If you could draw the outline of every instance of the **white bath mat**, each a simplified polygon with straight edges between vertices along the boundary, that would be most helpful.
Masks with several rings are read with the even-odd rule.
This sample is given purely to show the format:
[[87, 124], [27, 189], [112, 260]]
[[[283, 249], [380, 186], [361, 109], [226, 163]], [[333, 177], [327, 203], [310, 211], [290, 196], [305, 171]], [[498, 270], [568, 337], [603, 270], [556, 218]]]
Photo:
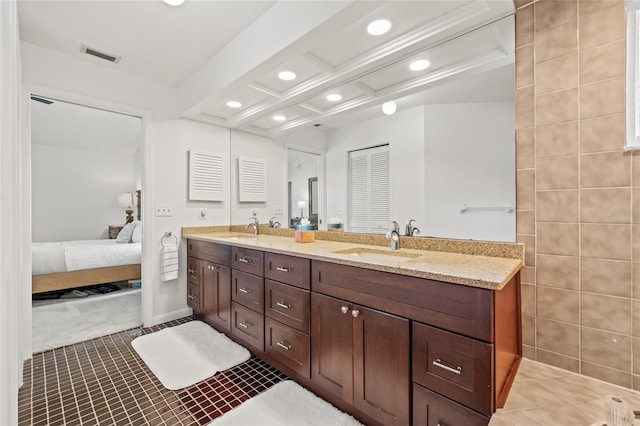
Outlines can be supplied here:
[[208, 325], [200, 321], [192, 321], [181, 325], [164, 329], [154, 333], [138, 337], [132, 341], [132, 346], [150, 369], [165, 387], [171, 390], [181, 389], [213, 376], [216, 372], [228, 369], [249, 359], [250, 355], [249, 351], [231, 340]]
[[263, 393], [246, 401], [234, 409], [215, 419], [209, 426], [325, 426], [329, 425], [336, 426], [364, 426], [352, 417], [340, 411], [332, 405], [316, 396], [293, 381], [287, 380], [275, 385]]

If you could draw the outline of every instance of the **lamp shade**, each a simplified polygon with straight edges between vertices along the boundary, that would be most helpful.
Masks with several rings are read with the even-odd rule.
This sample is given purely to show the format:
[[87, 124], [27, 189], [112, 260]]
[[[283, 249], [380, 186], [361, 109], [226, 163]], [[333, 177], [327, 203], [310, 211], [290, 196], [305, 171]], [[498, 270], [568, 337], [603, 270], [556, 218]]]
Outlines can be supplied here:
[[306, 206], [306, 202], [304, 201], [298, 201], [298, 208], [300, 209], [304, 209]]
[[122, 193], [118, 195], [118, 205], [121, 207], [130, 208], [135, 205], [133, 193], [129, 192], [125, 193]]

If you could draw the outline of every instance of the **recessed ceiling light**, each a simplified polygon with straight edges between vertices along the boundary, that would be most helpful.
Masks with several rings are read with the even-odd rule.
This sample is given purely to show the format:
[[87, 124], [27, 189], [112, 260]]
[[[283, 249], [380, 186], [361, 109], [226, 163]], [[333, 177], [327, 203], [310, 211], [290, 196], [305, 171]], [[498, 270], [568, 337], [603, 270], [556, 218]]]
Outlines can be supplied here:
[[226, 105], [231, 108], [239, 108], [243, 105], [242, 104], [241, 102], [231, 100], [226, 102]]
[[396, 102], [392, 101], [387, 101], [389, 102], [385, 102], [382, 106], [382, 109], [383, 113], [387, 115], [391, 115], [395, 113], [397, 108]]
[[184, 0], [162, 0], [167, 4], [173, 6], [178, 6], [182, 4], [183, 4]]
[[326, 96], [327, 101], [328, 100], [334, 102], [342, 100], [342, 96], [341, 95], [336, 93], [333, 93]]
[[286, 119], [286, 117], [282, 115], [274, 115], [273, 118], [273, 120], [280, 122], [285, 121]]
[[420, 71], [424, 70], [430, 66], [430, 61], [429, 61], [425, 59], [421, 59], [415, 61], [410, 64], [410, 69], [414, 71]]
[[392, 26], [391, 22], [387, 19], [379, 19], [371, 22], [367, 27], [367, 32], [371, 35], [377, 36], [378, 35], [382, 35], [388, 32]]
[[290, 71], [283, 71], [279, 72], [278, 76], [281, 80], [288, 81], [294, 80], [296, 78], [296, 74], [294, 72]]

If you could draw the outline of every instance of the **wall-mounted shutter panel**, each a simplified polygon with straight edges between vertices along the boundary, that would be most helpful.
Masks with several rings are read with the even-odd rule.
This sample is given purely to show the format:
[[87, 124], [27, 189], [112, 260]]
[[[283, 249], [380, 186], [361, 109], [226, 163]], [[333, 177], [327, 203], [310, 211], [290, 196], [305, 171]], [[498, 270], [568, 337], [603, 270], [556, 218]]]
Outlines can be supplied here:
[[349, 152], [348, 168], [349, 226], [349, 231], [367, 233], [386, 233], [390, 225], [390, 176], [389, 171], [390, 165], [388, 144], [377, 147]]
[[210, 201], [225, 201], [225, 196], [226, 178], [227, 174], [226, 159], [224, 154], [191, 148], [189, 152], [189, 200]]
[[239, 157], [238, 161], [239, 183], [239, 202], [267, 202], [267, 165], [265, 160], [261, 159], [245, 157]]

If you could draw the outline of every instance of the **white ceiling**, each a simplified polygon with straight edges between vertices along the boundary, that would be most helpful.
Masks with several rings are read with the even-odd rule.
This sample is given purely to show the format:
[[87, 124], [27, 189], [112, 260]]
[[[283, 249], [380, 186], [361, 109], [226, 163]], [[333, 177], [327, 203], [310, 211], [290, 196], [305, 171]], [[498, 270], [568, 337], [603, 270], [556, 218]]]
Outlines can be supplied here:
[[[186, 0], [181, 7], [170, 7], [160, 1], [22, 1], [18, 2], [22, 40], [67, 53], [177, 87], [181, 117], [270, 136], [285, 131], [323, 123], [326, 127], [379, 115], [379, 104], [389, 100], [397, 100], [400, 108], [422, 102], [465, 102], [513, 99], [514, 28], [512, 0], [442, 0], [373, 2], [369, 1], [206, 1]], [[374, 38], [364, 31], [369, 21], [381, 17], [390, 18], [394, 25], [389, 33]], [[82, 44], [123, 58], [117, 65], [79, 53]], [[429, 58], [432, 66], [421, 72], [408, 71], [408, 63], [417, 58]], [[288, 83], [277, 78], [278, 72], [285, 69], [297, 72], [297, 79]], [[344, 98], [338, 103], [327, 102], [325, 95], [333, 92], [340, 92]], [[236, 110], [226, 106], [227, 100], [240, 100], [244, 106]], [[287, 116], [281, 124], [273, 120], [274, 113]]]

